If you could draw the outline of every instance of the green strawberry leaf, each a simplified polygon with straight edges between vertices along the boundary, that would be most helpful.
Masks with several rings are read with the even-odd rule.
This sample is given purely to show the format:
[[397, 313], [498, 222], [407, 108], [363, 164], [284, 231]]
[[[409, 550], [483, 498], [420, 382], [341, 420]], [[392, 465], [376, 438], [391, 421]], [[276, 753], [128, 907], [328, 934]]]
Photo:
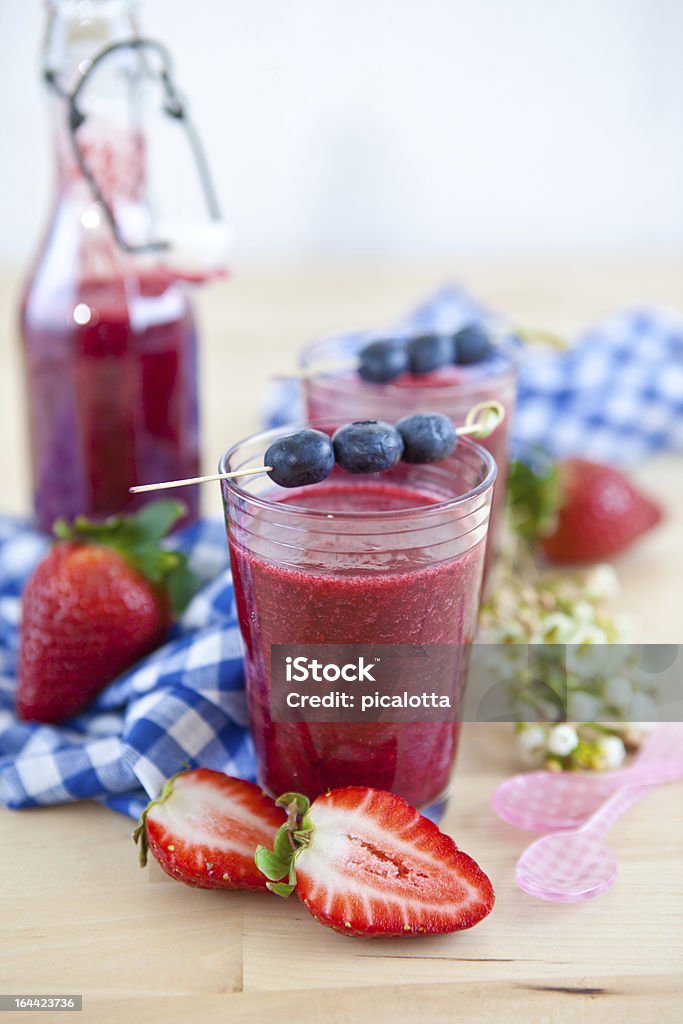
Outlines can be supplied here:
[[132, 834], [133, 841], [136, 845], [140, 844], [139, 859], [140, 867], [146, 867], [149, 847], [146, 829], [146, 815], [148, 808], [146, 808], [138, 822], [135, 829]]
[[197, 579], [188, 566], [185, 556], [178, 556], [179, 560], [165, 575], [165, 586], [174, 613], [178, 615], [183, 612], [197, 591], [198, 585]]
[[538, 461], [543, 462], [547, 458], [547, 465], [543, 465], [536, 469], [522, 460], [513, 460], [510, 466], [507, 504], [510, 522], [513, 529], [527, 542], [532, 543], [542, 536], [551, 534], [556, 525], [562, 497], [557, 466], [542, 453], [544, 457]]
[[285, 883], [267, 882], [266, 885], [269, 890], [277, 895], [281, 896], [283, 898], [288, 898], [295, 888], [295, 884]]
[[290, 872], [290, 858], [283, 859], [264, 846], [260, 845], [256, 847], [255, 856], [255, 862], [260, 871], [271, 881], [279, 881]]
[[159, 542], [186, 512], [186, 507], [180, 502], [168, 498], [150, 502], [133, 516], [113, 516], [102, 522], [94, 522], [82, 516], [76, 517], [70, 526], [63, 519], [56, 522], [53, 529], [58, 540], [99, 544], [113, 549], [134, 568], [141, 573], [155, 586], [167, 594], [173, 612], [176, 616], [183, 611], [197, 590], [197, 580], [191, 572], [184, 554], [161, 547]]
[[292, 857], [289, 869], [288, 880], [286, 883], [282, 882], [270, 882], [266, 883], [268, 889], [283, 898], [289, 897], [296, 887], [295, 857]]
[[173, 526], [182, 518], [186, 511], [186, 506], [177, 500], [169, 499], [162, 499], [147, 503], [137, 512], [133, 518], [134, 527], [141, 540], [152, 542], [157, 541], [165, 537]]
[[[275, 803], [284, 804], [288, 813], [287, 821], [280, 827], [275, 837], [273, 851], [262, 845], [257, 846], [254, 859], [257, 867], [268, 878], [267, 888], [278, 895], [287, 898], [296, 887], [296, 876], [295, 863], [301, 849], [310, 843], [312, 828], [307, 815], [311, 802], [304, 796], [296, 793], [286, 793]], [[281, 880], [287, 875], [287, 883]]]
[[310, 802], [307, 797], [299, 793], [293, 792], [287, 792], [279, 797], [276, 801], [276, 804], [287, 809], [295, 802], [298, 815], [302, 817], [307, 814], [310, 807]]
[[132, 834], [133, 842], [140, 845], [139, 861], [141, 868], [146, 866], [149, 847], [146, 825], [147, 814], [153, 806], [161, 804], [169, 798], [173, 791], [175, 780], [184, 773], [182, 771], [175, 774], [165, 781], [164, 785], [160, 794], [156, 799], [150, 801], [144, 809]]
[[274, 853], [280, 860], [289, 864], [293, 853], [296, 847], [290, 839], [289, 830], [287, 824], [281, 826], [276, 835], [274, 842]]

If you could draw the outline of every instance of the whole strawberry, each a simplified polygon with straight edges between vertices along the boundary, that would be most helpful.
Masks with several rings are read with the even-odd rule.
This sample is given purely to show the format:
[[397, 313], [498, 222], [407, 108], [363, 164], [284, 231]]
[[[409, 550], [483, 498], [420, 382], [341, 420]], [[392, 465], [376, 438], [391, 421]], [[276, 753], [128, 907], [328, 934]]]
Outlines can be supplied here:
[[649, 498], [636, 489], [619, 470], [580, 458], [570, 458], [559, 464], [560, 505], [556, 524], [552, 532], [540, 538], [541, 547], [548, 560], [558, 564], [570, 564], [608, 559], [626, 549], [631, 543], [658, 523], [662, 517], [661, 509]]
[[662, 518], [661, 509], [633, 485], [621, 471], [605, 465], [579, 458], [568, 458], [555, 464], [541, 452], [534, 467], [520, 461], [512, 462], [509, 481], [508, 502], [511, 525], [527, 542], [538, 544], [549, 561], [559, 564], [575, 564], [609, 559], [629, 547], [637, 538], [657, 524]]
[[23, 592], [16, 706], [20, 718], [57, 724], [84, 710], [103, 687], [162, 642], [174, 615], [186, 603], [191, 592], [191, 579], [183, 555], [160, 548], [159, 541], [185, 512], [181, 503], [165, 500], [148, 504], [135, 516], [114, 518], [98, 524], [79, 517], [71, 527], [61, 521], [54, 525], [58, 540], [31, 576]]

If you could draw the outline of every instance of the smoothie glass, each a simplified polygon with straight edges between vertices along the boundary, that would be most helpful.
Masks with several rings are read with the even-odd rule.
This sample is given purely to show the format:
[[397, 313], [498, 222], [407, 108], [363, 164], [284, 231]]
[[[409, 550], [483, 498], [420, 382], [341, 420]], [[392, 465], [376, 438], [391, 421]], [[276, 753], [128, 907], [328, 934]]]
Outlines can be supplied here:
[[354, 361], [360, 350], [370, 339], [367, 334], [343, 334], [320, 340], [306, 347], [300, 355], [300, 365], [306, 373], [303, 380], [306, 417], [311, 420], [326, 420], [338, 424], [371, 416], [394, 423], [404, 416], [420, 411], [440, 412], [458, 424], [462, 424], [469, 409], [481, 401], [498, 400], [507, 414], [494, 432], [480, 443], [493, 455], [498, 467], [498, 475], [494, 495], [486, 563], [487, 573], [494, 553], [497, 531], [502, 524], [509, 464], [508, 437], [516, 400], [517, 368], [514, 352], [507, 346], [500, 345], [485, 359], [478, 363], [465, 366], [448, 366], [431, 373], [419, 376], [407, 373], [391, 382], [383, 384], [364, 382], [354, 370], [333, 370]]
[[[467, 654], [478, 615], [488, 524], [496, 469], [492, 456], [477, 444], [461, 438], [453, 454], [438, 465], [398, 465], [386, 473], [358, 476], [336, 469], [325, 482], [292, 491], [278, 487], [265, 474], [222, 482], [222, 488], [238, 618], [245, 646], [246, 687], [260, 783], [273, 797], [293, 789], [312, 798], [330, 788], [348, 785], [367, 785], [394, 791], [421, 809], [430, 808], [443, 799], [456, 752], [459, 727], [457, 721], [347, 721], [341, 722], [273, 721], [271, 702], [271, 644], [449, 644]], [[264, 452], [276, 438], [292, 433], [295, 428], [282, 427], [252, 437], [230, 449], [220, 462], [221, 473], [263, 465]], [[460, 690], [465, 685], [466, 655], [457, 669]], [[331, 425], [313, 425], [330, 433]]]

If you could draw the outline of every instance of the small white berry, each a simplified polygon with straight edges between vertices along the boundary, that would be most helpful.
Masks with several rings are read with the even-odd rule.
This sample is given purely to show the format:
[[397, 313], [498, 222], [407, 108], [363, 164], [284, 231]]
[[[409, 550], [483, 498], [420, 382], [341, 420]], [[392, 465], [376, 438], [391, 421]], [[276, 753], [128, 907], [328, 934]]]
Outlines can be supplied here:
[[551, 730], [548, 741], [548, 749], [551, 753], [561, 757], [568, 756], [578, 745], [579, 739], [575, 728], [568, 724], [561, 724], [556, 726]]
[[582, 624], [590, 624], [593, 620], [595, 616], [595, 609], [591, 602], [584, 600], [577, 600], [573, 607], [573, 613], [575, 621]]
[[633, 694], [633, 687], [631, 681], [627, 678], [623, 676], [615, 676], [609, 680], [605, 689], [604, 694], [606, 703], [618, 708], [627, 709], [630, 707]]
[[587, 577], [585, 582], [587, 597], [595, 599], [602, 599], [614, 597], [619, 593], [619, 584], [617, 575], [612, 565], [604, 563], [594, 567]]
[[657, 703], [648, 695], [641, 692], [636, 692], [631, 701], [628, 714], [631, 720], [644, 721], [648, 720], [653, 721], [657, 721]]
[[568, 718], [575, 722], [593, 722], [601, 719], [601, 701], [595, 696], [584, 691], [575, 691], [569, 694], [567, 713]]
[[578, 622], [573, 624], [573, 629], [566, 643], [577, 645], [583, 649], [582, 654], [589, 653], [594, 656], [597, 654], [597, 659], [603, 659], [603, 651], [594, 652], [596, 651], [585, 652], [587, 647], [600, 647], [609, 643], [609, 638], [604, 629], [600, 628], [597, 624], [588, 622]]
[[598, 741], [598, 748], [603, 768], [608, 770], [618, 768], [623, 762], [626, 753], [623, 741], [617, 736], [606, 736]]
[[546, 732], [540, 725], [527, 725], [518, 735], [518, 742], [521, 750], [530, 753], [534, 753], [544, 748], [546, 743]]
[[566, 664], [568, 671], [582, 679], [593, 679], [599, 675], [604, 675], [608, 667], [612, 669], [614, 662], [613, 645], [609, 645], [607, 634], [600, 628], [583, 624], [576, 624], [574, 634], [567, 643], [566, 654]]
[[575, 626], [573, 619], [567, 614], [560, 612], [552, 612], [542, 618], [539, 626], [536, 631], [540, 638], [537, 642], [546, 643], [570, 643]]

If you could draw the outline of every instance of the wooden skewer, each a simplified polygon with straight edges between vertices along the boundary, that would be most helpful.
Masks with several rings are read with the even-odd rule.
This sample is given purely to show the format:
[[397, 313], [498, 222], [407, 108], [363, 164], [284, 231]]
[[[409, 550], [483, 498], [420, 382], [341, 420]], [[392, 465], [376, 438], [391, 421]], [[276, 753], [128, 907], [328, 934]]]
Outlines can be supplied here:
[[[456, 435], [461, 436], [467, 435], [479, 438], [484, 438], [491, 434], [503, 419], [505, 415], [505, 410], [501, 403], [495, 400], [487, 400], [476, 404], [470, 408], [465, 419], [465, 425], [456, 428]], [[273, 469], [269, 466], [260, 466], [233, 471], [222, 474], [215, 474], [185, 479], [133, 486], [129, 489], [130, 493], [140, 493], [232, 479], [266, 473]]]
[[457, 436], [468, 435], [482, 439], [490, 435], [505, 418], [505, 410], [502, 404], [496, 400], [486, 400], [475, 404], [470, 408], [466, 416], [464, 426], [456, 428]]
[[271, 471], [272, 467], [268, 466], [260, 466], [247, 469], [236, 470], [228, 473], [207, 475], [199, 477], [134, 486], [128, 489], [130, 493], [139, 493], [193, 485], [260, 474]]
[[357, 359], [344, 361], [325, 363], [313, 367], [297, 369], [287, 372], [280, 372], [271, 374], [271, 379], [278, 380], [307, 379], [311, 379], [328, 374], [333, 374], [349, 370], [352, 371], [358, 370], [360, 363]]

